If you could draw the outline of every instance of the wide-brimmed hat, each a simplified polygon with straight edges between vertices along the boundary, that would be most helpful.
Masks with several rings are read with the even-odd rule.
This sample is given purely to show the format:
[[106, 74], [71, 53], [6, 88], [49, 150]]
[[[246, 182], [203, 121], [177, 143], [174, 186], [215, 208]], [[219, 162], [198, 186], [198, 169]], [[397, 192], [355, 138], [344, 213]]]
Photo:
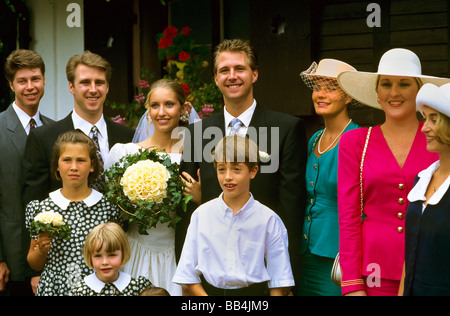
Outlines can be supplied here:
[[450, 118], [450, 83], [443, 85], [439, 87], [433, 84], [427, 83], [422, 86], [417, 95], [416, 99], [416, 103], [419, 110], [423, 115], [423, 107], [426, 106], [430, 107], [439, 112]]
[[347, 94], [362, 103], [375, 108], [381, 109], [378, 99], [378, 95], [376, 91], [376, 87], [378, 76], [383, 75], [393, 76], [412, 77], [420, 79], [422, 83], [431, 83], [437, 86], [450, 83], [450, 79], [422, 75], [421, 62], [417, 55], [413, 52], [409, 50], [401, 48], [397, 48], [387, 51], [380, 60], [377, 73], [365, 72], [344, 72], [339, 75], [337, 79], [340, 86]]

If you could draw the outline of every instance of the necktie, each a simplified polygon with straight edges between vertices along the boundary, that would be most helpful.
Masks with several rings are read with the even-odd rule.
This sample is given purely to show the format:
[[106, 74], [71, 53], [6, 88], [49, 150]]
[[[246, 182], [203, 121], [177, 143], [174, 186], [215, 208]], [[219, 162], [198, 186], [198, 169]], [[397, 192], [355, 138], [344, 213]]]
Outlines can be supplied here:
[[[99, 143], [98, 138], [99, 129], [95, 126], [94, 125], [91, 129], [92, 139], [97, 149], [97, 157], [99, 162], [100, 174], [103, 173], [104, 163], [101, 155]], [[100, 181], [100, 178], [96, 179], [92, 179], [90, 183], [90, 187], [102, 193], [103, 191], [103, 187]]]
[[236, 118], [232, 120], [230, 124], [231, 126], [231, 133], [232, 135], [237, 134], [237, 132], [239, 129], [243, 124], [238, 118]]
[[30, 131], [35, 128], [36, 128], [37, 125], [35, 120], [33, 119], [35, 118], [31, 118], [29, 122], [30, 127]]

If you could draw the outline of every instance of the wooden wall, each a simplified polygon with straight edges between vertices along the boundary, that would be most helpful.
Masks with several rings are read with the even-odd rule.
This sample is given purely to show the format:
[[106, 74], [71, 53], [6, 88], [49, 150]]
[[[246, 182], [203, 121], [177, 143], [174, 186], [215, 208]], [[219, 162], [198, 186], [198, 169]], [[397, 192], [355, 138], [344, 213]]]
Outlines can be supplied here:
[[[377, 1], [381, 8], [381, 27], [369, 28], [366, 19], [371, 12], [366, 11], [369, 1], [325, 1], [313, 2], [312, 15], [312, 57], [318, 60], [325, 58], [337, 58], [350, 64], [361, 71], [376, 72], [379, 60], [383, 53], [392, 48], [400, 47], [409, 49], [415, 52], [421, 60], [423, 73], [429, 75], [449, 77], [448, 20], [449, 22], [448, 3], [444, 0], [381, 0]], [[372, 125], [381, 123], [384, 119], [382, 111], [374, 110], [364, 106], [351, 109], [351, 114], [355, 121], [362, 125]]]

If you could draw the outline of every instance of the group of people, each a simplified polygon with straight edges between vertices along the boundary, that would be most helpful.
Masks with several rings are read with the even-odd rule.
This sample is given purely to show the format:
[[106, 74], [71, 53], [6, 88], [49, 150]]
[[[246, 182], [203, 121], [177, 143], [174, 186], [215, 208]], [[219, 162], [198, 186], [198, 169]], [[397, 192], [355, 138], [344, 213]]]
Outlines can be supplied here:
[[[72, 57], [66, 67], [69, 89], [74, 98], [74, 110], [64, 119], [54, 122], [39, 113], [39, 103], [44, 93], [45, 67], [41, 57], [31, 50], [16, 50], [6, 60], [5, 72], [15, 97], [13, 104], [0, 115], [0, 140], [2, 164], [0, 168], [0, 291], [12, 295], [36, 294], [41, 295], [138, 295], [159, 289], [167, 295], [403, 295], [450, 294], [450, 278], [444, 267], [449, 263], [446, 239], [450, 222], [445, 212], [449, 173], [446, 156], [449, 152], [450, 79], [421, 75], [420, 59], [407, 49], [391, 49], [381, 59], [377, 73], [359, 72], [348, 63], [326, 58], [300, 74], [304, 82], [311, 90], [316, 113], [324, 119], [325, 128], [315, 134], [307, 144], [303, 122], [299, 118], [264, 108], [254, 97], [253, 88], [259, 76], [257, 55], [248, 41], [233, 39], [219, 43], [214, 55], [214, 79], [223, 96], [225, 106], [222, 112], [194, 123], [194, 111], [188, 108], [185, 92], [176, 81], [160, 79], [150, 87], [146, 102], [147, 111], [136, 132], [103, 116], [103, 106], [108, 93], [112, 67], [100, 56], [88, 51]], [[125, 156], [136, 153], [142, 148], [168, 154], [172, 162], [180, 163], [180, 175], [185, 183], [184, 194], [193, 196], [175, 229], [160, 223], [143, 235], [132, 224], [125, 233], [118, 224], [119, 210], [106, 199], [98, 182], [100, 175]], [[69, 241], [44, 234], [30, 237], [28, 229], [37, 213], [50, 210], [60, 212], [72, 229]], [[387, 118], [382, 125], [362, 129], [350, 119], [347, 108], [350, 103], [360, 103], [383, 110]], [[338, 252], [343, 276], [339, 286], [333, 283], [330, 274]], [[275, 164], [277, 171], [265, 172], [267, 164]], [[185, 131], [174, 138], [174, 130], [183, 126]], [[431, 265], [433, 261], [442, 263], [440, 270]], [[424, 117], [424, 122], [418, 120], [417, 108]]]

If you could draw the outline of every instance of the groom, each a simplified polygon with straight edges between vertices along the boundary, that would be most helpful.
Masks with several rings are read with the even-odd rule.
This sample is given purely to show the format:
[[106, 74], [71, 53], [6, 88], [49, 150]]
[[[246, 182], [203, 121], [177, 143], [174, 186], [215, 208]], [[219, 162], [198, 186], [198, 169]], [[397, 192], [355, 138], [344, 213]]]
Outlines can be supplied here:
[[33, 200], [42, 200], [48, 197], [49, 193], [61, 187], [61, 182], [50, 177], [50, 167], [54, 144], [59, 135], [69, 130], [80, 129], [88, 136], [94, 137], [93, 127], [95, 126], [100, 152], [104, 162], [113, 144], [131, 142], [134, 134], [132, 129], [113, 122], [103, 116], [104, 103], [109, 90], [109, 82], [111, 75], [111, 66], [104, 58], [87, 50], [80, 55], [73, 56], [68, 62], [66, 69], [66, 73], [69, 84], [69, 89], [74, 98], [74, 110], [65, 118], [53, 124], [34, 129], [30, 134], [27, 140], [24, 159], [24, 188], [23, 195], [24, 205]]
[[[255, 52], [248, 42], [236, 39], [223, 41], [216, 49], [214, 71], [215, 80], [224, 97], [225, 109], [220, 113], [216, 114], [188, 127], [190, 134], [185, 140], [181, 169], [191, 175], [186, 180], [197, 181], [201, 182], [201, 189], [202, 203], [218, 197], [222, 191], [218, 182], [216, 172], [210, 158], [206, 157], [214, 143], [218, 142], [220, 138], [231, 133], [246, 135], [256, 141], [261, 151], [267, 152], [271, 158], [270, 166], [263, 164], [260, 172], [252, 182], [250, 190], [255, 199], [268, 206], [280, 216], [288, 230], [292, 267], [295, 268], [299, 250], [299, 244], [304, 213], [305, 195], [306, 195], [304, 177], [306, 161], [306, 137], [302, 121], [296, 117], [266, 109], [254, 100], [253, 93], [253, 86], [258, 78], [258, 67]], [[179, 256], [192, 212], [192, 206], [190, 211], [185, 214], [183, 220], [177, 226], [177, 233], [176, 249]], [[212, 140], [207, 131], [212, 131], [217, 137]], [[235, 117], [241, 121], [235, 126]], [[198, 170], [200, 170], [200, 179], [196, 179]]]

